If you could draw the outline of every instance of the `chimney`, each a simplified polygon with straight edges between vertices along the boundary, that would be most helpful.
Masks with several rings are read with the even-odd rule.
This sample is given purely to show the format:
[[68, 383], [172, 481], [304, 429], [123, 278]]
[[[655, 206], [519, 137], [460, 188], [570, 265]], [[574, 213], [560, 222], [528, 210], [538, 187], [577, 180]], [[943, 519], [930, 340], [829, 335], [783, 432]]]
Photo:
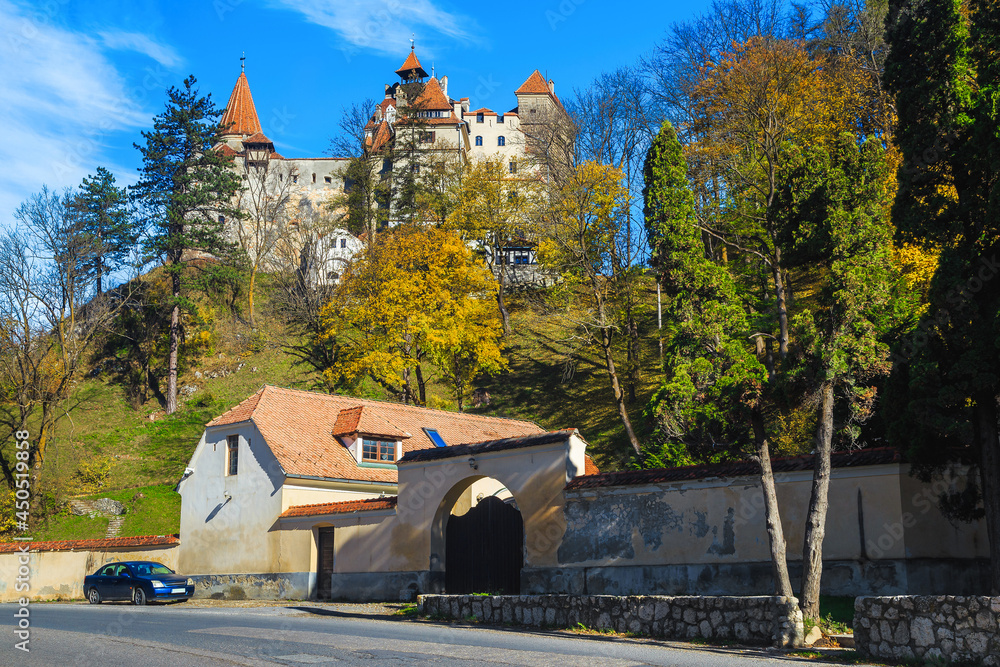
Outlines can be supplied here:
[[448, 76], [442, 76], [440, 80], [440, 85], [443, 93], [446, 97], [448, 94]]
[[554, 96], [554, 89], [555, 87], [554, 80], [550, 79], [548, 82], [548, 86], [550, 90], [550, 91]]

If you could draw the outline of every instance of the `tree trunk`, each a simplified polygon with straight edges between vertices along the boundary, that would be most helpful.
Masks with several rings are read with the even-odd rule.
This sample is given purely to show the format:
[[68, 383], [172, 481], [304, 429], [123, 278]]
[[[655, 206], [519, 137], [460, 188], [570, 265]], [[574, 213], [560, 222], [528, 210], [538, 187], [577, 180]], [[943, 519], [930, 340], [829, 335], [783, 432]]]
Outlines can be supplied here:
[[417, 363], [415, 367], [415, 371], [418, 389], [419, 405], [424, 406], [426, 405], [426, 382], [423, 376], [421, 363]]
[[998, 442], [998, 416], [997, 397], [988, 391], [976, 396], [975, 415], [975, 434], [977, 438], [980, 452], [980, 472], [986, 524], [991, 556], [990, 567], [990, 595], [1000, 595], [1000, 442]]
[[604, 353], [606, 369], [610, 379], [618, 411], [631, 445], [638, 455], [642, 455], [642, 449], [633, 429], [628, 415], [624, 392], [619, 382], [612, 355], [612, 338], [610, 329], [606, 327], [601, 329], [601, 344]]
[[782, 277], [781, 258], [780, 248], [775, 248], [775, 259], [772, 269], [778, 319], [779, 323], [779, 355], [783, 361], [787, 355], [788, 349], [789, 332], [788, 327], [788, 313], [784, 286]]
[[[497, 279], [498, 286], [497, 291], [497, 303], [502, 322], [503, 330], [505, 336], [509, 336], [511, 332], [510, 325], [509, 314], [506, 308], [504, 293], [506, 284], [506, 270], [502, 258], [498, 264]], [[496, 257], [496, 248], [493, 249]]]
[[180, 306], [177, 301], [180, 296], [180, 276], [175, 272], [172, 277], [173, 285], [173, 296], [175, 302], [171, 312], [168, 370], [168, 389], [166, 399], [166, 415], [173, 414], [177, 408], [178, 357], [181, 330], [180, 323]]
[[248, 288], [248, 314], [250, 327], [253, 328], [255, 324], [254, 304], [255, 286], [257, 271], [256, 267], [251, 267], [250, 272]]
[[761, 478], [765, 509], [765, 519], [771, 555], [775, 589], [775, 594], [786, 597], [793, 597], [793, 592], [787, 566], [785, 540], [781, 523], [769, 450], [769, 443], [764, 433], [763, 416], [758, 408], [754, 408], [751, 413], [751, 422], [754, 432], [757, 450], [756, 456], [761, 468]]
[[802, 586], [800, 596], [800, 604], [804, 617], [818, 621], [820, 617], [819, 599], [823, 566], [822, 551], [828, 507], [828, 499], [831, 469], [831, 453], [832, 449], [834, 392], [832, 382], [826, 382], [822, 388], [822, 409], [820, 423], [817, 429], [815, 459], [811, 498], [806, 523], [804, 540]]

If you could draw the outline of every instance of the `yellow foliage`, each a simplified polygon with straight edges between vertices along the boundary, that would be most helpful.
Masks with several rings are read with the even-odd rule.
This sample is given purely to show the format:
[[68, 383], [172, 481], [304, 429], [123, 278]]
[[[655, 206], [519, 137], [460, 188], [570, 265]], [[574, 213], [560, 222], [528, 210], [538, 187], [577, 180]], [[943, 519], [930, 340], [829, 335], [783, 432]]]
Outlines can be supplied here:
[[902, 273], [908, 287], [912, 289], [925, 290], [929, 287], [932, 278], [937, 269], [940, 255], [940, 250], [928, 250], [913, 244], [905, 244], [893, 248], [894, 261]]
[[356, 257], [343, 275], [333, 299], [323, 310], [324, 338], [340, 346], [340, 363], [324, 372], [331, 385], [354, 381], [366, 375], [387, 383], [397, 383], [405, 371], [431, 360], [459, 385], [481, 372], [496, 372], [506, 367], [501, 353], [499, 316], [492, 303], [479, 297], [496, 291], [496, 282], [455, 231], [409, 224], [380, 233], [375, 244]]
[[16, 500], [14, 490], [4, 489], [0, 494], [0, 535], [13, 532], [16, 528], [15, 505]]

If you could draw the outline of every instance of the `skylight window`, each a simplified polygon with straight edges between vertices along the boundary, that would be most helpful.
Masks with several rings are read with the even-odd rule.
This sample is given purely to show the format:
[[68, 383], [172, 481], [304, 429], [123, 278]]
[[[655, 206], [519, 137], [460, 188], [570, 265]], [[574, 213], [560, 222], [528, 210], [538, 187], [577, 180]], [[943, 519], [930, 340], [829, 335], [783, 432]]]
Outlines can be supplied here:
[[437, 448], [438, 447], [446, 447], [447, 445], [443, 438], [436, 429], [424, 428], [425, 432]]

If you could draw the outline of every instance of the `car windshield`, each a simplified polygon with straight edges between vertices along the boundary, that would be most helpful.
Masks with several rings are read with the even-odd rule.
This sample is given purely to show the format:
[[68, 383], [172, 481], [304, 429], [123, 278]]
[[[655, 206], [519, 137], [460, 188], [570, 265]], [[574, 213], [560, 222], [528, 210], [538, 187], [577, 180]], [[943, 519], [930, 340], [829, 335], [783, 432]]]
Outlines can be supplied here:
[[134, 566], [138, 576], [163, 575], [175, 573], [170, 569], [162, 564], [152, 563], [142, 563]]

